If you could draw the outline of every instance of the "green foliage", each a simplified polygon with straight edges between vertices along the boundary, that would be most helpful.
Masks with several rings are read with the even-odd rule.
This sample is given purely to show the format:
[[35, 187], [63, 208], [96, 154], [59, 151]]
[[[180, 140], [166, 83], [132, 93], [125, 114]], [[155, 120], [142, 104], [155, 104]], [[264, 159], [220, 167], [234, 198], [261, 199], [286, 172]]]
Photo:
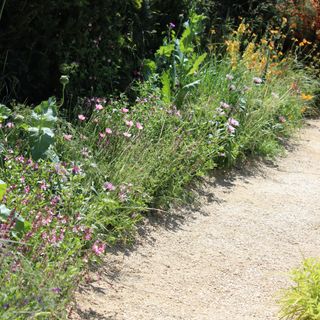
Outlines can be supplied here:
[[33, 159], [37, 160], [45, 156], [45, 154], [54, 143], [54, 132], [53, 130], [57, 121], [57, 111], [56, 102], [54, 98], [50, 98], [48, 101], [44, 101], [33, 110], [30, 119], [30, 126], [24, 126], [24, 130], [25, 128], [29, 134], [31, 152]]
[[0, 104], [0, 123], [4, 120], [8, 119], [9, 115], [10, 117], [11, 111], [11, 110], [4, 105], [2, 104]]
[[[162, 76], [160, 76], [162, 87], [162, 96], [165, 102], [173, 101], [179, 108], [181, 106], [188, 92], [199, 84], [200, 80], [196, 76], [202, 63], [204, 62], [207, 55], [206, 53], [198, 56], [197, 51], [199, 47], [205, 16], [191, 13], [189, 19], [184, 25], [184, 29], [180, 38], [179, 38], [171, 25], [169, 28], [169, 35], [164, 39], [164, 43], [157, 51], [155, 57], [155, 64], [157, 67], [157, 71]], [[150, 66], [150, 60], [146, 60], [146, 66]], [[150, 72], [145, 74], [145, 76], [150, 75]], [[145, 70], [150, 71], [150, 67]]]
[[0, 180], [0, 201], [2, 200], [4, 195], [5, 195], [6, 191], [7, 185], [4, 181]]
[[291, 273], [291, 279], [293, 282], [292, 286], [284, 291], [280, 301], [281, 307], [281, 311], [280, 315], [282, 319], [305, 320], [316, 320], [320, 319], [320, 260], [311, 258], [305, 260], [300, 268], [294, 269]]
[[142, 59], [149, 56], [158, 48], [162, 40], [162, 33], [170, 22], [178, 24], [180, 20], [179, 15], [186, 15], [189, 7], [188, 1], [172, 0], [106, 0], [74, 0], [24, 1], [14, 0], [7, 2], [4, 8], [1, 23], [0, 62], [2, 73], [0, 80], [0, 95], [6, 102], [14, 98], [21, 102], [26, 99], [35, 103], [55, 94], [59, 85], [59, 76], [61, 72], [70, 75], [69, 99], [79, 96], [104, 96], [108, 94], [125, 90], [130, 84], [133, 78], [138, 78]]
[[[1, 146], [0, 176], [7, 186], [0, 183], [1, 210], [0, 227], [1, 250], [0, 255], [0, 307], [0, 319], [23, 319], [26, 314], [33, 318], [66, 318], [65, 306], [69, 301], [71, 292], [85, 263], [97, 261], [107, 247], [118, 243], [127, 244], [132, 241], [138, 223], [146, 212], [154, 210], [168, 210], [174, 202], [180, 203], [190, 196], [189, 187], [212, 169], [229, 166], [252, 154], [273, 156], [283, 149], [283, 143], [302, 122], [302, 114], [306, 104], [311, 105], [319, 83], [290, 57], [282, 61], [278, 60], [268, 67], [263, 79], [258, 78], [265, 69], [265, 45], [253, 43], [253, 51], [245, 48], [246, 56], [240, 52], [236, 36], [230, 38], [226, 55], [219, 54], [208, 57], [198, 51], [204, 17], [193, 14], [181, 33], [175, 31], [172, 23], [164, 43], [157, 52], [155, 61], [147, 60], [144, 67], [149, 77], [147, 81], [134, 83], [136, 102], [131, 104], [124, 93], [117, 98], [79, 98], [79, 105], [73, 105], [73, 112], [82, 111], [72, 123], [61, 116], [58, 103], [53, 99], [40, 103], [33, 111], [26, 106], [17, 104], [10, 110], [3, 108], [0, 128]], [[86, 7], [88, 2], [80, 2], [79, 8]], [[61, 78], [64, 87], [68, 79]]]

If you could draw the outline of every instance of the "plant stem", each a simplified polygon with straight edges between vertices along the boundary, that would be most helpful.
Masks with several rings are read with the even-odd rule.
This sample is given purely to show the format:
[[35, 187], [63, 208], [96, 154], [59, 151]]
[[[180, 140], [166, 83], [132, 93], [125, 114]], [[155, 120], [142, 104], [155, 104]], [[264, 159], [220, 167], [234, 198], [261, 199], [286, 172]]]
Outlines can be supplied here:
[[0, 14], [0, 22], [2, 17], [3, 12], [6, 2], [6, 0], [3, 0], [1, 9]]

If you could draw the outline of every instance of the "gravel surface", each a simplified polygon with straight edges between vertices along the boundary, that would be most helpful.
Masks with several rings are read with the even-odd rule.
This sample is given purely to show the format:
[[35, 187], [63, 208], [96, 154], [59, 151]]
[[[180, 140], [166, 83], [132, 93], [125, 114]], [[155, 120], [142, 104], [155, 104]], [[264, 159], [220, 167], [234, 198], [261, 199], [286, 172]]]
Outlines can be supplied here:
[[87, 285], [80, 288], [76, 296], [77, 307], [73, 309], [71, 319], [154, 320], [182, 319], [187, 320], [270, 320], [277, 319], [279, 290], [289, 284], [287, 273], [291, 268], [298, 266], [304, 257], [320, 256], [320, 121], [308, 121], [305, 129], [300, 132], [297, 145], [291, 147], [286, 156], [269, 165], [257, 164], [246, 169], [239, 168], [228, 174], [219, 174], [207, 179], [199, 193], [201, 204], [197, 209], [179, 209], [172, 217], [150, 220], [140, 231], [141, 235], [133, 249], [114, 252], [107, 255], [104, 266], [98, 271], [91, 274], [93, 280]]

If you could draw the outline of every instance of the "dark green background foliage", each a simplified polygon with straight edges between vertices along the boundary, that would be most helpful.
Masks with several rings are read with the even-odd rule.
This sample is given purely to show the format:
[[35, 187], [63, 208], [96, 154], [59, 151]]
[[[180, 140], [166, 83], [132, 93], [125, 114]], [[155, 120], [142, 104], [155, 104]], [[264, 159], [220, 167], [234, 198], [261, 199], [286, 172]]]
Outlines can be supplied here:
[[131, 0], [65, 0], [12, 0], [6, 2], [1, 22], [0, 47], [0, 66], [4, 71], [1, 77], [1, 96], [7, 100], [11, 98], [28, 99], [34, 102], [48, 97], [56, 92], [61, 71], [74, 73], [71, 79], [70, 89], [73, 95], [101, 95], [116, 90], [124, 90], [128, 85], [133, 77], [138, 77], [142, 58], [152, 53], [161, 43], [163, 36], [162, 32], [171, 21], [178, 24], [180, 14], [184, 14], [187, 10], [186, 1], [172, 0], [153, 0], [147, 1]]
[[[178, 31], [181, 22], [187, 20], [188, 12], [193, 7], [208, 16], [207, 23], [209, 29], [212, 25], [225, 26], [224, 20], [248, 15], [261, 16], [261, 22], [271, 15], [270, 6], [277, 0], [260, 1], [232, 0], [196, 0], [190, 1], [182, 0], [28, 0], [11, 0], [5, 2], [3, 14], [0, 24], [1, 29], [0, 40], [0, 67], [2, 71], [0, 79], [0, 99], [5, 103], [14, 98], [31, 102], [38, 102], [52, 95], [58, 95], [60, 73], [72, 75], [68, 93], [69, 97], [86, 96], [103, 96], [112, 93], [125, 91], [133, 79], [141, 77], [142, 60], [146, 57], [152, 57], [157, 48], [161, 45], [163, 37], [167, 31], [169, 22], [174, 22]], [[221, 26], [218, 36], [225, 32]]]

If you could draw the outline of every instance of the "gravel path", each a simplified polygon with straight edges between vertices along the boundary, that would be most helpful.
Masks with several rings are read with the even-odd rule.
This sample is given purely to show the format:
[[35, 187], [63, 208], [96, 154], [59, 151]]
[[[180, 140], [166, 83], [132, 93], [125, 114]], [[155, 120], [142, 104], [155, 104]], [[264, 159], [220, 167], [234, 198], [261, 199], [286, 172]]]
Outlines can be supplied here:
[[320, 121], [309, 121], [305, 129], [301, 131], [299, 143], [284, 157], [271, 166], [259, 165], [249, 171], [242, 169], [235, 170], [228, 176], [208, 178], [201, 192], [201, 207], [193, 212], [186, 209], [179, 211], [176, 216], [161, 223], [150, 223], [146, 234], [141, 236], [135, 249], [109, 254], [106, 258], [105, 267], [93, 275], [94, 281], [79, 291], [76, 298], [78, 306], [71, 319], [154, 320], [182, 319], [187, 320], [270, 320], [277, 319], [277, 296], [279, 289], [288, 285], [287, 272], [293, 267], [299, 265], [303, 257], [320, 256]]

